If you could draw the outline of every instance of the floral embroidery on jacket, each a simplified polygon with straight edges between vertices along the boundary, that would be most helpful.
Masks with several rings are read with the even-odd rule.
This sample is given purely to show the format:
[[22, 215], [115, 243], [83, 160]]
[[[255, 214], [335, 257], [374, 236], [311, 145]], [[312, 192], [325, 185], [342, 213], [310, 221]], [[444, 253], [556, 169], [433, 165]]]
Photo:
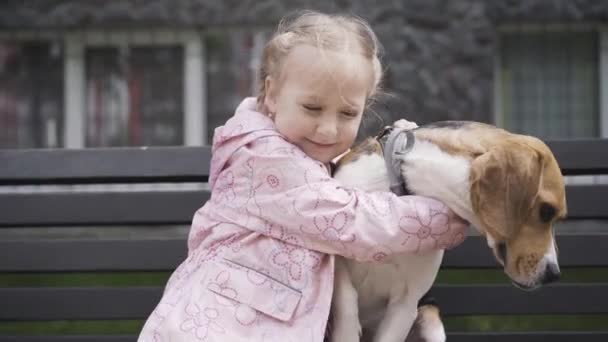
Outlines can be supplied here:
[[181, 323], [180, 328], [186, 332], [190, 332], [200, 341], [206, 341], [208, 336], [209, 330], [213, 330], [215, 332], [223, 334], [225, 331], [223, 327], [219, 325], [216, 321], [219, 317], [219, 313], [217, 309], [211, 308], [204, 308], [202, 311], [197, 304], [192, 303], [187, 305], [185, 311], [186, 315], [186, 319]]

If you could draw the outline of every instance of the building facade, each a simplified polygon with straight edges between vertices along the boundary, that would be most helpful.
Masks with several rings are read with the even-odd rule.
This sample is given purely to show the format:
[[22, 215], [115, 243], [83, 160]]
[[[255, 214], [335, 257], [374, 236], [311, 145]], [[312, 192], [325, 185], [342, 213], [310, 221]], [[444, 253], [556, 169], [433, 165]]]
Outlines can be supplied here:
[[72, 148], [116, 146], [209, 145], [214, 129], [228, 118], [242, 98], [255, 93], [260, 54], [265, 42], [281, 17], [299, 9], [352, 13], [369, 20], [384, 46], [383, 61], [386, 71], [384, 87], [386, 94], [367, 112], [361, 135], [373, 134], [382, 126], [402, 117], [422, 123], [443, 120], [474, 120], [492, 123], [518, 132], [534, 134], [544, 138], [608, 137], [608, 1], [530, 0], [481, 0], [323, 1], [319, 0], [297, 1], [151, 0], [147, 1], [7, 0], [0, 3], [0, 148]]

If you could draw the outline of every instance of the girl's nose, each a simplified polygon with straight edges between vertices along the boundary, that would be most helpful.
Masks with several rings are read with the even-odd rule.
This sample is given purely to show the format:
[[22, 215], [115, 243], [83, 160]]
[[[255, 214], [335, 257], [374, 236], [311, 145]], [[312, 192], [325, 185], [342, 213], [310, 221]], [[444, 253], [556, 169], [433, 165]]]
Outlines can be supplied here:
[[329, 140], [334, 140], [337, 135], [338, 131], [338, 123], [334, 118], [322, 117], [319, 122], [317, 126], [317, 134], [324, 139]]

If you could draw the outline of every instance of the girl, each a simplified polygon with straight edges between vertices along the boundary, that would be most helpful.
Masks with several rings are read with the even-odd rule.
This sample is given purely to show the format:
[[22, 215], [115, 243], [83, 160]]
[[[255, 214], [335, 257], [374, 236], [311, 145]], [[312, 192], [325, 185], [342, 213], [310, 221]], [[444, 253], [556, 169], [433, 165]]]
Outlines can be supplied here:
[[[323, 341], [329, 312], [333, 286], [334, 254], [365, 261], [379, 261], [390, 253], [414, 253], [425, 250], [452, 247], [461, 241], [468, 225], [435, 199], [412, 196], [398, 197], [391, 193], [365, 193], [357, 189], [343, 187], [330, 177], [329, 163], [348, 149], [354, 141], [366, 106], [377, 91], [382, 74], [376, 37], [368, 25], [358, 18], [305, 12], [290, 22], [282, 22], [278, 31], [265, 47], [261, 75], [261, 90], [258, 98], [247, 98], [238, 107], [234, 116], [223, 126], [215, 130], [209, 182], [212, 190], [211, 199], [195, 213], [188, 241], [189, 255], [169, 279], [162, 299], [147, 321], [140, 336], [140, 341]], [[428, 243], [411, 232], [419, 229], [433, 232], [441, 237]]]

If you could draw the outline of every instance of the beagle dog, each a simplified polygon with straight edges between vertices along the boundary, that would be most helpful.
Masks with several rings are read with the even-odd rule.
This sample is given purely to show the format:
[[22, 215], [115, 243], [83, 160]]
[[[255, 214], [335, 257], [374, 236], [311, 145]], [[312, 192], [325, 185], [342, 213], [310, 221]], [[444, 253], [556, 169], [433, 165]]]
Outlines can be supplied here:
[[[560, 274], [552, 224], [566, 216], [565, 186], [558, 163], [549, 148], [538, 138], [512, 133], [484, 123], [461, 121], [446, 121], [414, 128], [406, 120], [399, 120], [378, 137], [366, 139], [343, 156], [337, 163], [334, 177], [346, 186], [356, 186], [367, 191], [391, 191], [431, 197], [442, 201], [458, 215], [472, 224], [486, 240], [495, 257], [515, 286], [529, 290], [558, 279]], [[332, 322], [331, 341], [338, 342], [368, 341], [383, 342], [404, 342], [413, 325], [417, 328], [407, 341], [445, 341], [445, 333], [436, 307], [429, 305], [419, 306], [419, 301], [429, 291], [439, 270], [443, 255], [442, 249], [419, 254], [393, 255], [382, 263], [362, 263], [340, 257], [336, 259], [335, 287], [332, 303]]]

